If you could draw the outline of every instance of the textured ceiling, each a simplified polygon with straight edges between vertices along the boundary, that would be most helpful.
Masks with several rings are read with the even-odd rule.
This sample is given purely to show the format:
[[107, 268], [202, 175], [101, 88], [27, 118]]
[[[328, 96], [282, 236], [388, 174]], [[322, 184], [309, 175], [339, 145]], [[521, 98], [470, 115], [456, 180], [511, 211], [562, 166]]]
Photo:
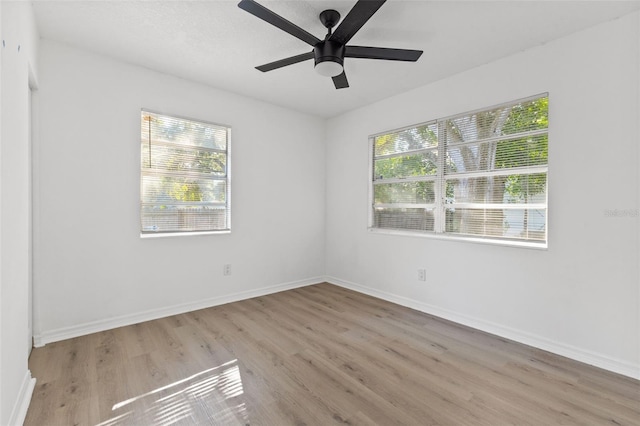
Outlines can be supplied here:
[[[345, 67], [351, 88], [338, 90], [334, 88], [331, 79], [315, 74], [312, 60], [266, 73], [253, 69], [258, 65], [309, 51], [309, 46], [238, 8], [236, 0], [166, 1], [119, 0], [115, 1], [64, 1], [35, 0], [33, 4], [41, 37], [62, 42], [155, 70], [323, 117], [333, 116], [572, 33], [584, 28], [618, 17], [640, 8], [640, 1], [413, 1], [389, 0], [355, 36], [349, 44], [425, 50], [418, 63], [408, 63], [346, 58]], [[334, 8], [345, 16], [356, 1], [333, 0], [291, 1], [258, 0], [258, 2], [320, 38], [327, 32], [316, 17], [323, 9]]]

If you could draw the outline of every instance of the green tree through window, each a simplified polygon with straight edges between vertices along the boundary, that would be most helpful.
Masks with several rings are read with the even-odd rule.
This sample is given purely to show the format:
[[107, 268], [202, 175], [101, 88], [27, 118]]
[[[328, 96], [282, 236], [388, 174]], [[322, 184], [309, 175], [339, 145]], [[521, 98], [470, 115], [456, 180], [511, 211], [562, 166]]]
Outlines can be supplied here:
[[142, 111], [141, 117], [141, 233], [216, 231], [229, 230], [229, 207], [228, 200], [229, 184], [228, 163], [229, 129], [222, 126]]
[[546, 242], [546, 201], [548, 146], [548, 96], [542, 96], [485, 110], [439, 120], [373, 137], [373, 178], [372, 227], [416, 231], [443, 233], [503, 239]]

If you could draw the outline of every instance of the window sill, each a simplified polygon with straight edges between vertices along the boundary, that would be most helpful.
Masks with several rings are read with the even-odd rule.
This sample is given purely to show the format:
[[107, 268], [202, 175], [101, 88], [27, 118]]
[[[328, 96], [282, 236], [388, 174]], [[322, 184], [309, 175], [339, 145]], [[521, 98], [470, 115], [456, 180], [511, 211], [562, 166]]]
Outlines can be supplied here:
[[461, 242], [466, 242], [491, 245], [513, 247], [540, 250], [548, 250], [548, 243], [544, 242], [533, 242], [510, 240], [493, 239], [465, 236], [458, 236], [443, 234], [439, 234], [424, 232], [415, 232], [390, 229], [372, 228], [368, 228], [368, 232], [375, 234], [390, 235], [425, 238], [439, 240]]
[[229, 230], [224, 230], [220, 231], [209, 231], [187, 232], [176, 232], [154, 233], [141, 233], [140, 236], [141, 239], [148, 239], [159, 238], [176, 237], [195, 236], [212, 235], [229, 234], [232, 232]]

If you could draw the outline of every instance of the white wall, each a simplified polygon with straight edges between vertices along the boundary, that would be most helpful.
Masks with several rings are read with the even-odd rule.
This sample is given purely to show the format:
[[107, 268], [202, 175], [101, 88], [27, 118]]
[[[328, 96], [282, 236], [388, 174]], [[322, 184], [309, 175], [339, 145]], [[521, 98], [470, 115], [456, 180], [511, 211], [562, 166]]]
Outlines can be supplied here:
[[[640, 350], [638, 247], [638, 217], [605, 217], [604, 209], [638, 209], [639, 76], [639, 17], [637, 13], [431, 84], [330, 120], [327, 129], [326, 159], [327, 205], [326, 263], [330, 281], [385, 298], [485, 330], [640, 378]], [[550, 102], [549, 193], [549, 250], [538, 250], [368, 233], [367, 229], [368, 135], [537, 94], [549, 91]], [[417, 268], [427, 268], [427, 284], [417, 281]]]
[[1, 65], [0, 114], [0, 327], [0, 425], [22, 423], [34, 384], [27, 366], [28, 349], [29, 283], [29, 246], [31, 222], [29, 216], [30, 203], [29, 100], [29, 75], [31, 69], [32, 83], [36, 81], [38, 39], [30, 3], [19, 2], [0, 2], [2, 53]]
[[[75, 335], [281, 289], [323, 281], [324, 262], [324, 120], [151, 71], [49, 41], [41, 41], [40, 86], [38, 97], [40, 137], [33, 156], [37, 163], [34, 207], [35, 331], [38, 344]], [[223, 235], [140, 239], [139, 232], [140, 108], [232, 126], [232, 233]], [[232, 264], [232, 276], [222, 276], [223, 264]]]

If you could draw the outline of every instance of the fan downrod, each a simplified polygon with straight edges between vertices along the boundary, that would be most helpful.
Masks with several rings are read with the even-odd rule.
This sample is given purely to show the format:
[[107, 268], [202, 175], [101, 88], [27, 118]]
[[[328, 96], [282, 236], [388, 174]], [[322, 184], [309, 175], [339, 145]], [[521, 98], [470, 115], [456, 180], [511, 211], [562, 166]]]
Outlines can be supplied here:
[[340, 19], [340, 15], [338, 11], [331, 9], [325, 10], [320, 13], [319, 18], [321, 22], [326, 28], [330, 30], [338, 23]]

